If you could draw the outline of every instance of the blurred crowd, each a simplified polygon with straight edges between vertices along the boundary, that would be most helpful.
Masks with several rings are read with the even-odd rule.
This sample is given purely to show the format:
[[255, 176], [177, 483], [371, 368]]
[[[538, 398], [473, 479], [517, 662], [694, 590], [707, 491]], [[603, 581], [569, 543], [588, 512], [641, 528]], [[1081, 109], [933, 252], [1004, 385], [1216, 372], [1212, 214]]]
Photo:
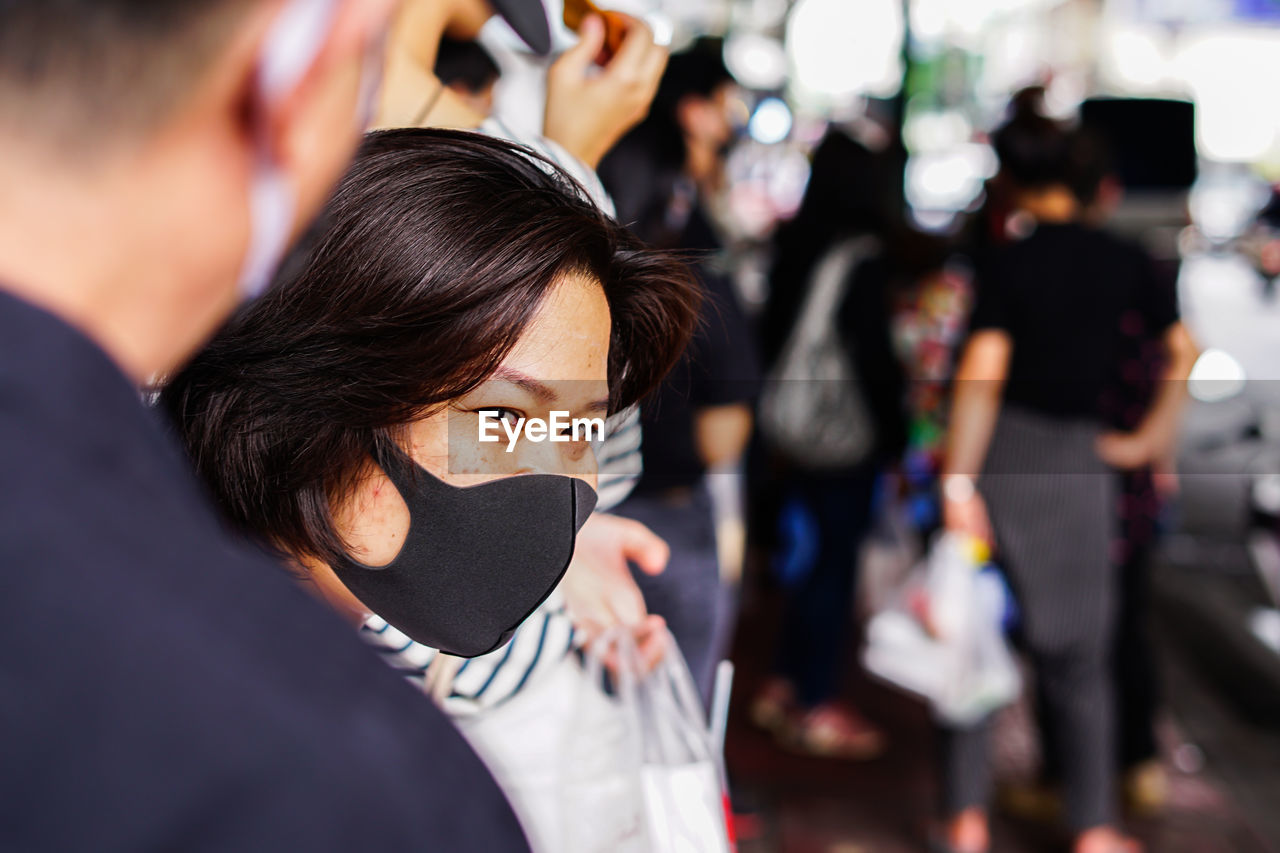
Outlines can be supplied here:
[[[860, 554], [890, 529], [905, 561], [872, 602], [940, 656], [915, 686], [889, 673], [915, 653], [872, 630], [866, 667], [931, 704], [940, 737], [938, 816], [911, 844], [958, 853], [992, 850], [990, 719], [1016, 697], [1023, 658], [1045, 762], [1023, 797], [1049, 806], [1075, 853], [1139, 851], [1123, 825], [1122, 802], [1158, 807], [1163, 787], [1154, 727], [1161, 699], [1149, 637], [1149, 565], [1165, 502], [1177, 489], [1174, 453], [1187, 378], [1197, 357], [1169, 271], [1107, 224], [1123, 193], [1106, 135], [1078, 118], [1051, 117], [1038, 87], [1016, 93], [990, 139], [1000, 161], [979, 208], [948, 235], [920, 231], [903, 210], [901, 160], [892, 137], [833, 122], [813, 150], [804, 200], [768, 237], [765, 299], [745, 301], [737, 238], [725, 220], [726, 158], [743, 131], [721, 43], [704, 38], [672, 55], [641, 19], [566, 2], [578, 41], [555, 56], [542, 0], [92, 0], [0, 3], [0, 470], [8, 494], [0, 532], [0, 849], [329, 849], [729, 851], [744, 808], [722, 755], [733, 645], [745, 589], [777, 599], [780, 619], [764, 681], [743, 700], [749, 719], [787, 749], [830, 760], [869, 760], [889, 745], [877, 721], [842, 698], [857, 643]], [[493, 111], [500, 65], [476, 39], [495, 13], [546, 63], [542, 133], [528, 135]], [[954, 587], [918, 573], [948, 558]], [[974, 687], [977, 667], [1014, 680]]]

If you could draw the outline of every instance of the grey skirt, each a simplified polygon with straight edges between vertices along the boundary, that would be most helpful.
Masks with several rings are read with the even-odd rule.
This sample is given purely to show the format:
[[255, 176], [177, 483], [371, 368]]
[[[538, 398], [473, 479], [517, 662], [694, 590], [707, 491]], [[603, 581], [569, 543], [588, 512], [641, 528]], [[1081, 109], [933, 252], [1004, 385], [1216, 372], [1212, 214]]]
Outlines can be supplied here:
[[1034, 651], [1052, 653], [1080, 643], [1094, 646], [1111, 634], [1114, 577], [1111, 556], [1113, 534], [1116, 524], [1116, 474], [1097, 456], [1095, 445], [1102, 427], [1095, 421], [1055, 419], [1013, 406], [1003, 406], [977, 486], [987, 505], [996, 540], [996, 558], [1014, 587], [1022, 610], [1024, 639]]

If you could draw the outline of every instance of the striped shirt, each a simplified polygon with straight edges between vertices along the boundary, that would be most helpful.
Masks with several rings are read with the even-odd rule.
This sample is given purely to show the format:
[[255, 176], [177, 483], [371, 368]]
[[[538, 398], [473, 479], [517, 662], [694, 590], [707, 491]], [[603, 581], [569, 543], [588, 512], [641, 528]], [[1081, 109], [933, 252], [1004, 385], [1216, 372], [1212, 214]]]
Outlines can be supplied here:
[[[460, 661], [441, 655], [437, 650], [415, 642], [374, 615], [361, 628], [361, 637], [381, 653], [388, 663], [426, 691], [435, 693], [445, 711], [453, 716], [465, 716], [498, 706], [549, 672], [583, 642], [568, 615], [563, 593], [558, 589], [517, 629], [508, 645], [480, 657]], [[638, 406], [607, 419], [604, 442], [597, 448], [599, 474], [597, 511], [607, 511], [621, 503], [632, 491], [641, 474], [641, 430]], [[498, 120], [490, 118], [477, 129], [482, 133], [525, 145], [559, 166], [580, 184], [589, 197], [610, 216], [614, 215], [613, 203], [595, 173], [557, 144], [544, 138], [523, 139]], [[433, 665], [457, 669], [449, 682], [437, 690]]]

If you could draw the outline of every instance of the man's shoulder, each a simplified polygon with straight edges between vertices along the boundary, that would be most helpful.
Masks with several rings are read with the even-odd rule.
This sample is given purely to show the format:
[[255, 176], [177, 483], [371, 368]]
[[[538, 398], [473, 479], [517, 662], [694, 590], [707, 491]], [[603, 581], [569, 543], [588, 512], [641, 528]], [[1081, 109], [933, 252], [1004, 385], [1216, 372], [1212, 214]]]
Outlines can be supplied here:
[[519, 850], [519, 827], [486, 771], [442, 714], [364, 648], [351, 628], [301, 590], [273, 559], [224, 533], [173, 443], [122, 376], [112, 377], [110, 365], [54, 324], [45, 329], [55, 339], [8, 339], [0, 372], [0, 478], [8, 494], [0, 519], [0, 790], [0, 846], [67, 848], [202, 847], [353, 849], [374, 838], [410, 846], [437, 832], [444, 849], [476, 849], [467, 839], [508, 839]]
[[[70, 848], [117, 836], [126, 848], [202, 809], [239, 845], [271, 838], [276, 848], [353, 849], [369, 839], [391, 840], [408, 849], [430, 831], [466, 850], [469, 831], [482, 838], [520, 839], [518, 826], [487, 772], [441, 713], [362, 646], [350, 627], [301, 590], [276, 562], [222, 535], [181, 490], [144, 476], [114, 492], [107, 484], [66, 479], [64, 468], [53, 475], [79, 494], [71, 496], [26, 480], [31, 499], [59, 506], [59, 513], [17, 509], [0, 516], [0, 564], [4, 573], [0, 603], [0, 706], [0, 788], [22, 776], [27, 807], [21, 817], [32, 841], [64, 839]], [[154, 826], [132, 827], [138, 808], [157, 818]], [[111, 779], [102, 789], [84, 788], [76, 778]], [[0, 825], [18, 819], [0, 804]], [[74, 826], [59, 822], [68, 812], [79, 815]]]

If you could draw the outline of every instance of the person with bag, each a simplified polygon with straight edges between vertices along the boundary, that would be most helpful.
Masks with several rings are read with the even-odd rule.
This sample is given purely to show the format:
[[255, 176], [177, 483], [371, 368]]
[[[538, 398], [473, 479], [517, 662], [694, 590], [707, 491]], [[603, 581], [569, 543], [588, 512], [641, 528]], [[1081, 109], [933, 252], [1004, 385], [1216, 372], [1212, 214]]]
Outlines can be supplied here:
[[873, 615], [867, 627], [867, 643], [862, 656], [868, 672], [927, 701], [940, 724], [957, 727], [971, 725], [1018, 698], [1021, 684], [1017, 666], [1004, 635], [1016, 621], [1016, 608], [1000, 570], [988, 561], [990, 549], [984, 541], [965, 534], [943, 533], [937, 536], [923, 562], [911, 571], [887, 604]]
[[[499, 118], [477, 110], [433, 73], [444, 41], [449, 37], [472, 43], [497, 8], [537, 54], [548, 54], [552, 48], [544, 0], [406, 0], [389, 33], [386, 76], [374, 123], [378, 128], [443, 127], [471, 130], [529, 147], [579, 183], [602, 212], [613, 215], [613, 204], [593, 168], [606, 149], [644, 115], [668, 56], [644, 22], [630, 18], [624, 48], [602, 69], [594, 65], [605, 39], [605, 25], [596, 14], [584, 19], [581, 40], [550, 64], [543, 134], [518, 133]], [[529, 687], [564, 654], [542, 643], [544, 618], [553, 637], [572, 632], [591, 637], [616, 624], [630, 624], [641, 638], [655, 638], [664, 620], [648, 612], [642, 592], [632, 576], [632, 563], [647, 575], [663, 572], [671, 552], [665, 542], [642, 524], [610, 512], [631, 493], [641, 473], [639, 408], [634, 406], [607, 419], [604, 442], [599, 448], [598, 507], [579, 532], [574, 560], [559, 590], [514, 634], [515, 656], [538, 658], [537, 672], [527, 681], [508, 684], [495, 677], [498, 688], [485, 691], [482, 708], [505, 701], [514, 690]], [[436, 649], [367, 634], [394, 666], [421, 677], [421, 660], [433, 658]], [[504, 651], [469, 664], [469, 678], [482, 682], [504, 662]], [[445, 695], [449, 694], [442, 666], [435, 674]], [[646, 656], [657, 655], [656, 645], [648, 643]]]
[[[1091, 194], [1078, 169], [1084, 138], [1025, 105], [993, 136], [1003, 173], [1016, 191], [1017, 206], [1031, 227], [981, 268], [970, 334], [958, 367], [942, 486], [946, 528], [990, 541], [1018, 599], [1023, 638], [1055, 725], [1067, 816], [1075, 853], [1132, 853], [1142, 848], [1117, 827], [1113, 767], [1114, 707], [1110, 669], [1116, 577], [1111, 548], [1116, 515], [1115, 470], [1138, 467], [1166, 457], [1174, 443], [1186, 379], [1196, 358], [1195, 346], [1179, 321], [1174, 290], [1154, 275], [1149, 257], [1140, 249], [1083, 222], [1081, 199]], [[990, 784], [986, 723], [945, 730], [943, 779], [945, 824], [940, 842], [947, 850], [975, 853], [992, 849], [986, 813]], [[1123, 326], [1134, 315], [1161, 341], [1168, 356], [1158, 392], [1139, 423], [1130, 433], [1105, 431], [1101, 402], [1108, 383], [1120, 365]]]
[[787, 746], [816, 755], [860, 759], [878, 754], [884, 747], [884, 736], [855, 710], [836, 702], [852, 623], [854, 581], [858, 548], [871, 523], [873, 497], [881, 469], [899, 454], [905, 440], [902, 372], [889, 341], [889, 283], [893, 278], [878, 235], [886, 232], [878, 156], [839, 130], [832, 129], [815, 151], [810, 181], [797, 216], [778, 230], [769, 298], [761, 325], [761, 343], [768, 368], [757, 415], [762, 442], [772, 458], [770, 490], [784, 496], [779, 518], [784, 540], [776, 558], [785, 596], [782, 631], [774, 675], [753, 700], [750, 716]]

